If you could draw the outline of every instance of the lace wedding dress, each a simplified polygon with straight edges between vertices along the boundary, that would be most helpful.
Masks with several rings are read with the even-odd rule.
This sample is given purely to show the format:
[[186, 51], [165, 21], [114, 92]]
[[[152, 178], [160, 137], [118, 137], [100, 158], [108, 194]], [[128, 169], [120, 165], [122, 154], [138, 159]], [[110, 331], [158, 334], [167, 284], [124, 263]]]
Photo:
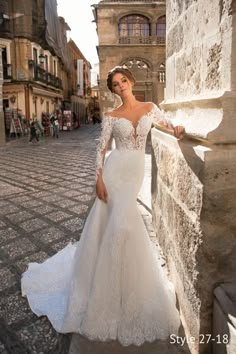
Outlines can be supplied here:
[[136, 127], [126, 118], [116, 118], [109, 116], [105, 116], [102, 123], [103, 127], [97, 154], [97, 170], [103, 166], [104, 152], [112, 135], [115, 139], [116, 147], [106, 160], [103, 169], [103, 177], [108, 193], [108, 203], [106, 204], [97, 198], [86, 221], [80, 241], [75, 244], [70, 244], [61, 251], [41, 264], [31, 263], [22, 278], [22, 294], [27, 297], [32, 311], [39, 316], [46, 315], [59, 333], [76, 332], [91, 339], [104, 341], [117, 340], [123, 345], [140, 345], [146, 341], [150, 342], [159, 339], [167, 339], [171, 333], [178, 333], [179, 323], [179, 314], [175, 305], [175, 294], [158, 261], [137, 206], [136, 199], [143, 180], [144, 168], [145, 147], [147, 135], [153, 123], [163, 120], [160, 110], [154, 105], [151, 111], [140, 118]]

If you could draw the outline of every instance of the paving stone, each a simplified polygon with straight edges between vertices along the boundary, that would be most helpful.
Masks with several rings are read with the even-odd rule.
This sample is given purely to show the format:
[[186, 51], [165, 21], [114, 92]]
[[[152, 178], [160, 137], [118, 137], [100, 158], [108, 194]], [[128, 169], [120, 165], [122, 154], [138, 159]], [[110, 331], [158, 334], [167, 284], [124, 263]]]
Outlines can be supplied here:
[[90, 193], [95, 194], [95, 187], [94, 186], [92, 187], [87, 187], [83, 186], [85, 187], [81, 187], [81, 189], [83, 192], [84, 193]]
[[32, 219], [20, 224], [19, 226], [25, 230], [25, 231], [30, 232], [34, 231], [41, 228], [48, 226], [48, 223], [38, 218], [34, 218], [36, 219]]
[[82, 229], [84, 222], [84, 220], [78, 217], [77, 217], [75, 218], [74, 218], [62, 223], [63, 226], [69, 230], [73, 232], [80, 231]]
[[6, 227], [6, 224], [2, 221], [0, 219], [0, 228], [2, 228]]
[[78, 205], [77, 205], [73, 207], [69, 208], [69, 210], [75, 212], [73, 213], [81, 214], [85, 212], [87, 212], [88, 208], [88, 206], [86, 205], [80, 204]]
[[72, 215], [62, 211], [54, 211], [54, 212], [47, 214], [46, 217], [55, 222], [56, 222], [72, 217]]
[[6, 205], [0, 208], [0, 215], [6, 215], [11, 213], [20, 212], [20, 209], [18, 207], [11, 204], [6, 204]]
[[51, 228], [44, 229], [37, 232], [33, 234], [34, 238], [43, 242], [47, 244], [48, 243], [58, 240], [62, 239], [61, 238], [66, 236], [65, 232], [55, 227], [49, 227]]
[[41, 186], [41, 189], [46, 190], [50, 190], [51, 191], [56, 189], [57, 187], [54, 185], [46, 184], [43, 186]]
[[37, 206], [39, 206], [43, 204], [41, 201], [35, 200], [29, 200], [27, 201], [26, 201], [22, 203], [21, 202], [21, 206], [23, 206], [25, 208], [31, 208]]
[[71, 197], [75, 198], [77, 196], [81, 196], [82, 194], [82, 192], [81, 191], [71, 190], [66, 191], [68, 192], [63, 193], [63, 196], [67, 197]]
[[16, 279], [15, 274], [12, 273], [9, 269], [5, 268], [0, 268], [0, 291], [4, 290], [11, 287], [16, 284]]
[[38, 320], [30, 325], [28, 325], [17, 331], [17, 334], [19, 338], [30, 351], [30, 353], [34, 354], [45, 353], [50, 353], [57, 345], [58, 340], [61, 335], [54, 330], [46, 318], [41, 318], [43, 319]]
[[38, 192], [34, 193], [34, 198], [40, 198], [44, 197], [51, 196], [51, 193], [49, 192], [43, 191]]
[[52, 178], [48, 181], [53, 184], [54, 183], [60, 182], [62, 180], [59, 178]]
[[87, 201], [91, 201], [93, 198], [93, 196], [88, 194], [82, 194], [82, 195], [74, 197], [74, 199], [75, 199], [81, 202]]
[[10, 243], [4, 246], [1, 246], [1, 249], [5, 251], [10, 259], [13, 259], [19, 256], [22, 256], [30, 251], [35, 251], [37, 248], [34, 244], [27, 239], [25, 238], [18, 240]]
[[17, 187], [5, 182], [1, 181], [0, 182], [0, 197], [7, 196], [13, 194], [20, 193], [18, 192], [22, 192], [25, 191], [21, 188]]
[[71, 236], [66, 239], [64, 239], [61, 241], [57, 242], [50, 247], [57, 252], [63, 249], [64, 248], [70, 243], [74, 244], [74, 243], [79, 241], [80, 237], [80, 233], [78, 232], [76, 235], [76, 237], [73, 237]]
[[7, 218], [13, 222], [13, 223], [17, 223], [34, 217], [35, 216], [26, 211], [21, 211], [21, 212], [14, 214], [7, 215]]
[[2, 315], [7, 325], [10, 325], [17, 322], [27, 318], [32, 320], [33, 315], [29, 308], [27, 300], [23, 297], [22, 296], [20, 291], [15, 294], [11, 294], [6, 297], [2, 298], [0, 298], [0, 307], [3, 308]]
[[48, 254], [42, 251], [36, 252], [38, 253], [31, 254], [31, 255], [24, 258], [20, 260], [15, 263], [17, 267], [21, 272], [22, 273], [27, 270], [29, 263], [34, 263], [32, 262], [40, 263], [47, 259], [49, 256]]
[[59, 201], [58, 201], [54, 204], [57, 206], [63, 208], [67, 208], [71, 206], [76, 204], [77, 202], [74, 200], [68, 199], [64, 199]]
[[52, 211], [52, 210], [56, 210], [54, 209], [56, 208], [50, 205], [42, 205], [41, 207], [41, 205], [38, 207], [31, 210], [33, 210], [37, 213], [41, 215], [46, 214]]
[[11, 200], [15, 203], [20, 204], [23, 202], [27, 201], [31, 199], [31, 197], [27, 195], [23, 195], [19, 197], [15, 197], [12, 199], [8, 199]]
[[54, 202], [62, 199], [64, 197], [54, 194], [53, 195], [47, 196], [43, 196], [40, 198], [47, 202]]
[[17, 237], [18, 235], [19, 237], [19, 233], [15, 230], [9, 227], [10, 228], [0, 230], [0, 244], [4, 242], [8, 241]]

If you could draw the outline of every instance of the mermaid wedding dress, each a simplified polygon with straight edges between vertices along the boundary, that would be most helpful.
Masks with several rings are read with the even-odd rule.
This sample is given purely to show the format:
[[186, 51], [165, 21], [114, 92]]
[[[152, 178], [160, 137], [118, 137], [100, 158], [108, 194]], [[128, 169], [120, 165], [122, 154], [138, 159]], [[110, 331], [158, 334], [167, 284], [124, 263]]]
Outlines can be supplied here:
[[157, 339], [167, 339], [172, 332], [177, 334], [180, 323], [179, 314], [175, 305], [175, 294], [158, 261], [137, 206], [136, 200], [144, 175], [144, 164], [146, 139], [153, 122], [158, 122], [163, 119], [160, 111], [155, 104], [151, 111], [141, 117], [136, 127], [127, 119], [105, 116], [102, 123], [102, 131], [97, 153], [97, 170], [102, 168], [106, 147], [112, 135], [115, 139], [116, 147], [109, 155], [103, 167], [103, 177], [108, 193], [108, 203], [106, 204], [97, 198], [87, 218], [80, 241], [74, 244], [70, 244], [61, 251], [41, 264], [30, 263], [28, 269], [22, 276], [22, 295], [27, 296], [29, 304], [33, 312], [39, 316], [46, 315], [56, 330], [61, 333], [76, 332], [93, 340], [107, 341], [112, 340], [118, 340], [122, 345], [126, 346], [131, 344], [140, 345], [146, 341], [152, 342]]

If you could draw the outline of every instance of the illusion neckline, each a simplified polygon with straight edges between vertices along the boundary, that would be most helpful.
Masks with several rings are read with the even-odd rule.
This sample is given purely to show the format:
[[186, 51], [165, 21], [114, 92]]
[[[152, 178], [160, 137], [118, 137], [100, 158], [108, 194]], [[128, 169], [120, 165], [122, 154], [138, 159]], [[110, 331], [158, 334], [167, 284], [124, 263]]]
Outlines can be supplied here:
[[105, 115], [105, 117], [106, 117], [118, 120], [125, 120], [129, 122], [130, 122], [130, 123], [134, 129], [138, 129], [136, 128], [138, 127], [140, 122], [143, 118], [148, 116], [152, 113], [155, 108], [155, 106], [153, 106], [153, 108], [147, 112], [142, 115], [137, 121], [135, 127], [133, 123], [133, 122], [129, 119], [125, 117], [120, 117], [108, 115]]

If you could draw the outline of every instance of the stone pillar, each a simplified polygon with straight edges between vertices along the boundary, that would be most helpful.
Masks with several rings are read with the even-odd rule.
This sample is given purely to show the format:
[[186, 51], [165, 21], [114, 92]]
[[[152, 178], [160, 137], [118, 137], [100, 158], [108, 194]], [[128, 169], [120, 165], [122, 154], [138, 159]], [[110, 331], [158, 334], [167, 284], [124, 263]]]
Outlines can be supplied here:
[[0, 146], [5, 145], [6, 141], [5, 134], [5, 124], [3, 108], [3, 75], [2, 58], [2, 51], [0, 47]]
[[182, 124], [186, 127], [187, 137], [179, 141], [169, 135], [154, 128], [152, 132], [153, 154], [152, 185], [152, 196], [153, 218], [159, 241], [166, 256], [172, 279], [175, 285], [180, 307], [181, 315], [187, 338], [195, 338], [188, 343], [192, 354], [211, 353], [212, 340], [207, 340], [207, 335], [212, 333], [213, 290], [221, 282], [236, 282], [236, 163], [236, 61], [235, 57], [236, 43], [236, 5], [234, 0], [195, 0], [185, 1], [167, 0], [166, 92], [165, 100], [161, 106], [174, 124]]

